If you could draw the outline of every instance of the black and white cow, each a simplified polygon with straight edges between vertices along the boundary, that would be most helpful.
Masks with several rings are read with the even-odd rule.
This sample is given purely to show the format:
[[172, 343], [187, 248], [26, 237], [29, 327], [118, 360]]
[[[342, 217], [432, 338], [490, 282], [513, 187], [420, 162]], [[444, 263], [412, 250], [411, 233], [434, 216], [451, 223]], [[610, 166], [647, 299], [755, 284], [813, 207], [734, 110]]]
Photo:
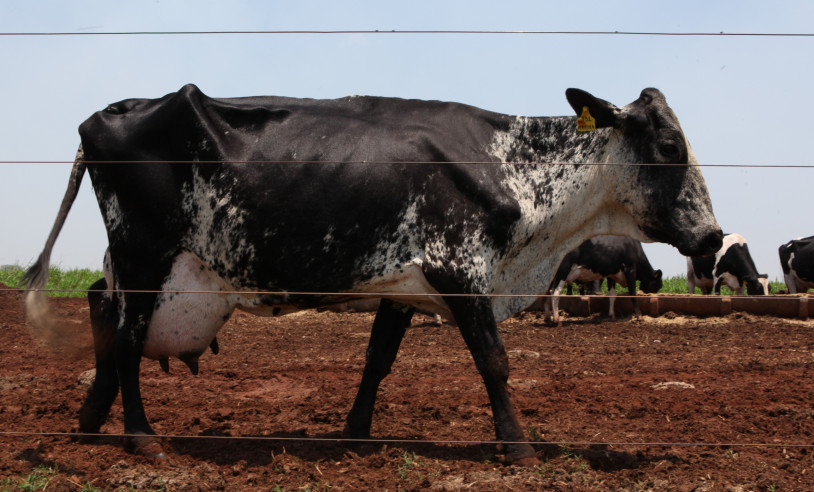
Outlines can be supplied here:
[[211, 99], [192, 84], [159, 99], [127, 99], [96, 113], [80, 126], [81, 146], [59, 214], [41, 256], [28, 272], [27, 312], [32, 322], [48, 329], [44, 287], [50, 253], [87, 169], [95, 191], [110, 241], [104, 278], [113, 291], [95, 303], [97, 376], [80, 413], [80, 432], [98, 432], [120, 387], [126, 428], [138, 453], [159, 453], [140, 398], [139, 360], [177, 357], [193, 367], [235, 308], [268, 316], [347, 301], [369, 292], [384, 298], [376, 315], [359, 391], [345, 427], [350, 437], [368, 437], [378, 385], [388, 373], [415, 308], [436, 312], [457, 324], [483, 378], [492, 407], [497, 437], [504, 442], [507, 462], [534, 462], [534, 449], [527, 443], [507, 389], [508, 361], [496, 324], [533, 303], [542, 280], [547, 286], [564, 255], [592, 235], [617, 234], [672, 244], [687, 256], [710, 253], [720, 247], [722, 234], [713, 214], [704, 178], [675, 116], [658, 89], [645, 89], [635, 102], [620, 108], [575, 88], [565, 94], [577, 114], [589, 114], [595, 121], [596, 131], [577, 132], [577, 117], [513, 117], [455, 103], [370, 97], [317, 100], [274, 97]]
[[[574, 282], [583, 284], [608, 279], [609, 298], [609, 316], [615, 320], [614, 306], [616, 293], [614, 284], [618, 283], [623, 287], [627, 287], [629, 296], [635, 296], [637, 292], [636, 281], [640, 282], [642, 291], [646, 293], [657, 293], [662, 287], [662, 270], [654, 270], [646, 256], [640, 242], [629, 237], [606, 235], [588, 239], [564, 258], [558, 269], [550, 290], [551, 295], [545, 304], [547, 311], [551, 310], [551, 318], [554, 323], [559, 323], [559, 300], [563, 287]], [[636, 317], [642, 315], [634, 298], [634, 309]]]
[[814, 235], [806, 238], [801, 238], [795, 239], [779, 247], [779, 255], [781, 264], [784, 274], [784, 279], [790, 294], [800, 293], [805, 293], [809, 289], [814, 288]]
[[719, 296], [721, 287], [724, 283], [734, 292], [742, 296], [745, 287], [748, 295], [768, 295], [770, 291], [768, 276], [764, 274], [758, 274], [755, 264], [750, 254], [746, 240], [739, 234], [728, 234], [724, 236], [722, 247], [713, 255], [703, 257], [693, 256], [687, 258], [688, 293], [694, 294], [696, 286], [705, 294], [714, 293]]

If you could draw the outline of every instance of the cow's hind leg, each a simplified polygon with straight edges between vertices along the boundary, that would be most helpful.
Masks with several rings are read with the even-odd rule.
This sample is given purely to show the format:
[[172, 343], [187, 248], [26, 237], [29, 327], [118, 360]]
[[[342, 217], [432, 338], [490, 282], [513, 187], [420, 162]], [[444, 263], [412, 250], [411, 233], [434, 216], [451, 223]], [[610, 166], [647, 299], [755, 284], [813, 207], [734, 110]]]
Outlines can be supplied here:
[[145, 335], [156, 297], [153, 293], [135, 293], [125, 292], [123, 296], [125, 309], [119, 311], [125, 318], [118, 325], [114, 336], [113, 347], [116, 368], [121, 394], [124, 418], [124, 431], [128, 436], [125, 442], [127, 449], [135, 453], [158, 458], [166, 457], [158, 440], [146, 417], [140, 391], [139, 375]]
[[107, 289], [107, 284], [104, 278], [91, 285], [88, 298], [93, 335], [96, 367], [95, 378], [88, 391], [87, 396], [79, 412], [79, 433], [98, 433], [108, 416], [110, 408], [118, 393], [119, 387], [114, 356], [113, 343], [114, 335], [118, 321], [117, 313], [109, 295], [103, 291]]
[[487, 298], [477, 297], [454, 297], [445, 299], [452, 311], [461, 333], [474, 359], [476, 365], [484, 381], [492, 409], [497, 439], [503, 442], [506, 462], [524, 465], [538, 464], [534, 448], [527, 442], [512, 404], [507, 385], [509, 370], [508, 358], [497, 328], [490, 302]]
[[380, 382], [388, 375], [395, 359], [402, 339], [415, 311], [414, 308], [395, 303], [386, 299], [382, 299], [375, 318], [366, 355], [366, 363], [360, 385], [352, 408], [347, 417], [345, 429], [345, 434], [352, 438], [360, 439], [369, 437], [376, 396]]

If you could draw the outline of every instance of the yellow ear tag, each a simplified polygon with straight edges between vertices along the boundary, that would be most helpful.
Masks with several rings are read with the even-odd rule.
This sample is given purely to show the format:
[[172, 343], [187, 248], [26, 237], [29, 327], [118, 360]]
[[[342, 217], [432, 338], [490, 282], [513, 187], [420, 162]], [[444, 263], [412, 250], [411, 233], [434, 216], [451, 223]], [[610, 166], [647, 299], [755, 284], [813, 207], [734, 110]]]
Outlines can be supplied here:
[[589, 110], [587, 106], [583, 106], [582, 114], [577, 120], [577, 131], [583, 132], [592, 131], [596, 131], [596, 126], [595, 119], [590, 115]]

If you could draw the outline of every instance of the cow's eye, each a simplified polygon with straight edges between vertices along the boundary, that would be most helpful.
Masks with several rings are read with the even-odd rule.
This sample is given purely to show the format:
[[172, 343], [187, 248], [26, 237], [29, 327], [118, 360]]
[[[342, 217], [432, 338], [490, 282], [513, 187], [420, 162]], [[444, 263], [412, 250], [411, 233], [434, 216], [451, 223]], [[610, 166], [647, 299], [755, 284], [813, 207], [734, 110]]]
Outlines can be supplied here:
[[675, 158], [679, 155], [679, 150], [677, 146], [673, 144], [661, 144], [659, 147], [659, 151], [664, 157], [670, 159]]

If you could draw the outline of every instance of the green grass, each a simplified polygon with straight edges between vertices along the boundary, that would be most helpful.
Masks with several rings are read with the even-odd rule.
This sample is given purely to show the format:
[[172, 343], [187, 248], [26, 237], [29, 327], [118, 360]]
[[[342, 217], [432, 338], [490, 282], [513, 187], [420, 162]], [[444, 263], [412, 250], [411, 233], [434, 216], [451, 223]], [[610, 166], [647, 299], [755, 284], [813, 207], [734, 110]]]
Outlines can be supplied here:
[[[675, 277], [663, 278], [663, 286], [660, 293], [669, 293], [684, 294], [688, 293], [688, 284], [686, 276], [673, 276]], [[777, 293], [784, 289], [784, 292], [787, 288], [784, 282], [775, 280], [776, 281], [770, 281], [770, 293]], [[734, 295], [734, 292], [724, 285], [721, 290], [721, 295]], [[694, 293], [699, 294], [701, 293], [700, 289], [696, 288]]]
[[51, 482], [58, 475], [59, 471], [58, 466], [50, 467], [43, 465], [39, 465], [34, 468], [30, 474], [25, 477], [17, 479], [13, 478], [8, 478], [0, 482], [0, 488], [3, 492], [10, 491], [31, 491], [46, 490]]
[[[72, 269], [64, 270], [58, 266], [49, 268], [50, 275], [46, 290], [54, 290], [48, 295], [56, 296], [79, 297], [86, 297], [85, 291], [97, 280], [103, 277], [103, 272], [86, 269]], [[15, 288], [25, 288], [22, 278], [25, 268], [18, 266], [5, 266], [0, 268], [0, 283]], [[687, 294], [688, 290], [687, 277], [679, 275], [663, 279], [663, 286], [659, 293]], [[771, 281], [771, 293], [777, 293], [787, 288], [783, 281]], [[721, 295], [730, 295], [734, 294], [726, 287], [722, 287]], [[602, 286], [603, 293], [607, 294], [607, 283], [603, 281]], [[696, 289], [696, 293], [700, 293], [700, 289]], [[617, 285], [617, 294], [620, 290]]]
[[[69, 269], [65, 270], [59, 267], [52, 266], [49, 270], [49, 279], [45, 289], [55, 291], [48, 294], [52, 296], [75, 297], [86, 297], [86, 291], [94, 282], [103, 277], [102, 271], [95, 271], [88, 269]], [[24, 268], [19, 266], [5, 266], [0, 269], [0, 283], [13, 288], [25, 288], [25, 283], [23, 280]]]
[[[663, 278], [663, 285], [659, 293], [666, 294], [688, 294], [688, 285], [687, 278], [682, 275], [678, 276], [668, 277]], [[777, 293], [787, 289], [783, 281], [770, 281], [771, 293]], [[721, 295], [734, 295], [734, 292], [724, 285], [721, 290]], [[607, 282], [602, 282], [602, 291], [604, 295], [608, 293]], [[617, 295], [620, 294], [620, 291], [626, 293], [626, 288], [620, 288], [617, 283]], [[701, 292], [699, 288], [695, 288], [695, 293], [700, 294]]]

